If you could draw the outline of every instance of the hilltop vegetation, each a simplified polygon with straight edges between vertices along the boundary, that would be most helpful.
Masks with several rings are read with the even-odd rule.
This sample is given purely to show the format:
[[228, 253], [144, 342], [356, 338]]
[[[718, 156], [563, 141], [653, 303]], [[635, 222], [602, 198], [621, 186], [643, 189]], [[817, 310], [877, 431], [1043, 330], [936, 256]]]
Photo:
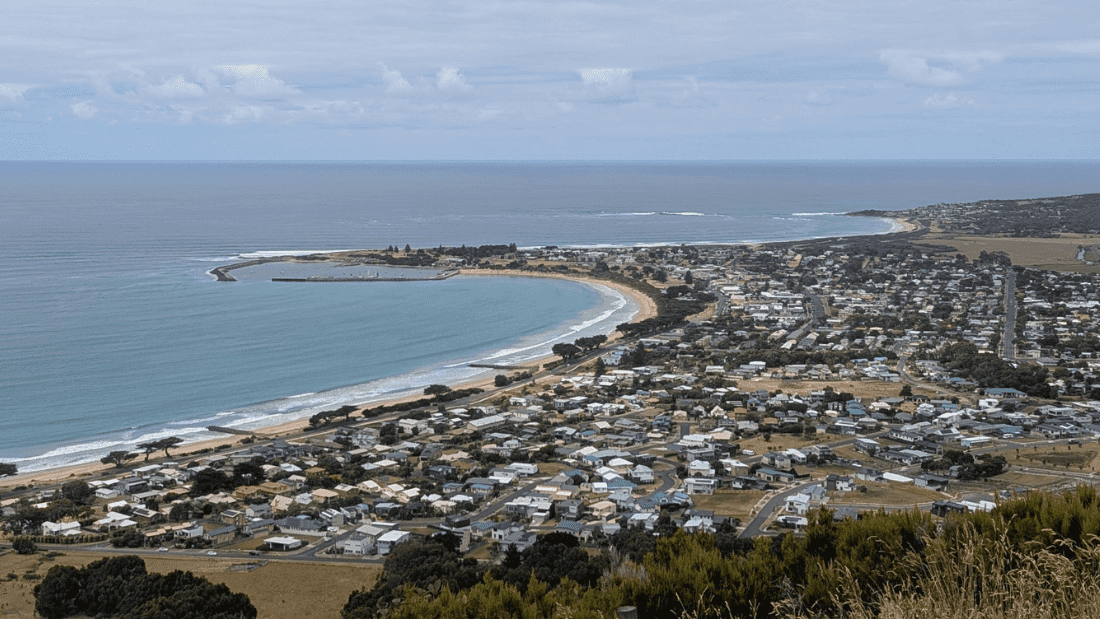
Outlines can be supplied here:
[[1100, 194], [1084, 194], [1071, 196], [1016, 200], [986, 200], [970, 203], [932, 205], [903, 211], [866, 210], [849, 214], [855, 216], [868, 216], [912, 219], [927, 224], [934, 223], [944, 231], [980, 235], [1005, 235], [1019, 237], [1043, 237], [1061, 233], [1100, 234]]
[[[677, 533], [657, 539], [655, 548], [637, 564], [615, 549], [598, 559], [607, 565], [597, 582], [583, 584], [565, 577], [551, 583], [532, 565], [526, 582], [518, 581], [513, 570], [490, 569], [477, 580], [459, 570], [407, 581], [399, 593], [393, 586], [398, 562], [408, 563], [408, 556], [388, 561], [383, 579], [393, 606], [383, 615], [394, 619], [498, 617], [502, 618], [611, 617], [618, 606], [635, 605], [641, 617], [667, 618], [692, 617], [860, 617], [1050, 617], [1093, 616], [1100, 607], [1100, 589], [1092, 576], [1100, 567], [1096, 537], [1100, 532], [1100, 495], [1090, 486], [1061, 494], [1033, 493], [1000, 506], [991, 513], [953, 515], [939, 525], [927, 512], [869, 513], [862, 520], [835, 522], [828, 509], [813, 513], [805, 535], [787, 534], [734, 545], [717, 545], [714, 535]], [[363, 606], [367, 593], [356, 593], [345, 608], [344, 618], [376, 616]]]

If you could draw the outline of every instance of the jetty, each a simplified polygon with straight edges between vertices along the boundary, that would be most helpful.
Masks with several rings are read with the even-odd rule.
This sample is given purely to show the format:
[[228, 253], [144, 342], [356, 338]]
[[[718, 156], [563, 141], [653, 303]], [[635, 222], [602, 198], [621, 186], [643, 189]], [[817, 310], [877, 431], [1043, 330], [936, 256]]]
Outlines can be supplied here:
[[451, 270], [429, 276], [419, 277], [390, 277], [368, 276], [311, 276], [299, 278], [287, 277], [272, 278], [272, 282], [394, 282], [417, 281], [438, 281], [447, 279], [458, 274], [458, 270]]
[[227, 434], [249, 436], [253, 436], [255, 432], [232, 428], [210, 425], [212, 426], [207, 426], [207, 430], [220, 433]]

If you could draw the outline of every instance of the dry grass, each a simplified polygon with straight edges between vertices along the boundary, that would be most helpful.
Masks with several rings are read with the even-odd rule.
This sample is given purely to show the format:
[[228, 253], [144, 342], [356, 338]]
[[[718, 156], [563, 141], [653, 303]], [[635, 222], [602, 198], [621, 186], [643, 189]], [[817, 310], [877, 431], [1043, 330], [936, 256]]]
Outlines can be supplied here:
[[776, 433], [772, 433], [769, 441], [765, 441], [761, 434], [750, 438], [744, 438], [737, 441], [742, 450], [747, 449], [754, 451], [757, 455], [762, 454], [768, 451], [781, 451], [791, 448], [800, 448], [826, 441], [814, 439], [806, 440], [800, 435], [791, 435]]
[[938, 234], [929, 234], [921, 240], [921, 244], [940, 244], [953, 247], [969, 259], [978, 258], [982, 251], [991, 252], [1004, 252], [1009, 255], [1015, 265], [1055, 270], [1088, 273], [1100, 272], [1100, 266], [1088, 266], [1076, 259], [1078, 245], [1100, 245], [1100, 237], [1075, 234], [1066, 234], [1053, 238], [1024, 238]]
[[1092, 450], [1068, 451], [1060, 451], [1047, 450], [1043, 451], [1034, 451], [1030, 452], [1026, 451], [1021, 452], [1020, 458], [1042, 463], [1043, 464], [1061, 467], [1082, 468], [1092, 463], [1095, 458], [1097, 452]]
[[[761, 389], [766, 389], [770, 392], [781, 390], [787, 394], [796, 394], [807, 396], [813, 391], [823, 390], [827, 387], [831, 387], [838, 392], [846, 392], [850, 393], [866, 402], [879, 398], [894, 397], [898, 396], [903, 386], [901, 383], [895, 383], [880, 381], [817, 381], [785, 380], [766, 378], [757, 378], [738, 382], [738, 388], [743, 392], [749, 392]], [[915, 388], [913, 393], [923, 393], [919, 388]]]
[[716, 515], [737, 517], [745, 521], [751, 518], [751, 510], [760, 500], [766, 492], [757, 490], [739, 490], [725, 489], [716, 491], [714, 495], [694, 495], [692, 498], [695, 508], [713, 511]]
[[1006, 458], [1009, 464], [1017, 467], [1038, 468], [1048, 467], [1048, 468], [1090, 473], [1100, 472], [1100, 449], [1093, 442], [1086, 445], [1055, 445], [1025, 446], [1001, 450], [997, 453]]
[[[943, 619], [1057, 619], [1100, 616], [1100, 585], [1094, 577], [1100, 562], [1100, 551], [1094, 542], [1076, 549], [1077, 558], [1071, 559], [1050, 549], [1024, 549], [1011, 545], [1005, 537], [992, 540], [983, 538], [968, 525], [959, 530], [959, 542], [950, 545], [942, 538], [931, 544], [922, 558], [912, 554], [902, 568], [915, 576], [912, 586], [877, 592], [877, 595], [866, 595], [875, 585], [849, 582], [844, 595], [838, 597], [847, 601], [849, 612], [845, 614], [852, 619], [923, 619], [927, 617]], [[863, 602], [870, 598], [876, 599], [874, 605]], [[790, 618], [806, 615], [785, 613]]]
[[944, 498], [943, 494], [925, 488], [921, 488], [911, 484], [863, 482], [861, 484], [869, 490], [865, 493], [857, 491], [830, 495], [829, 506], [844, 505], [868, 505], [881, 506], [889, 508], [908, 507], [915, 505], [930, 503]]
[[[192, 557], [157, 557], [144, 557], [149, 572], [167, 573], [176, 570], [190, 571], [215, 583], [224, 583], [235, 592], [246, 593], [259, 612], [259, 619], [293, 619], [301, 617], [336, 618], [351, 592], [360, 588], [372, 586], [381, 570], [380, 566], [368, 564], [354, 565], [338, 565], [315, 563], [272, 562], [251, 571], [241, 568], [249, 561]], [[81, 567], [104, 556], [87, 553], [71, 553], [49, 560], [41, 553], [25, 556], [8, 553], [0, 557], [0, 579], [13, 572], [19, 577], [15, 580], [0, 583], [0, 617], [32, 618], [34, 605], [33, 588], [40, 580], [23, 580], [22, 575], [28, 571], [44, 576], [52, 565], [71, 565]]]

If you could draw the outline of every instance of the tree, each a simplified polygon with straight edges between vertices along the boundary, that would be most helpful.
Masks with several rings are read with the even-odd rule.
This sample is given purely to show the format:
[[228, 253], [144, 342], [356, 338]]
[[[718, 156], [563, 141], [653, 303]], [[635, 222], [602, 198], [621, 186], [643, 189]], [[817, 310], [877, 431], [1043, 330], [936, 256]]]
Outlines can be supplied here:
[[913, 394], [912, 389], [910, 385], [904, 385], [899, 393], [899, 397], [911, 397]]
[[494, 386], [499, 388], [507, 386], [509, 384], [509, 380], [507, 376], [503, 374], [497, 374], [494, 379]]
[[38, 615], [50, 619], [66, 617], [77, 614], [79, 610], [77, 603], [85, 584], [84, 571], [73, 566], [56, 565], [51, 567], [45, 579], [33, 589], [36, 601], [35, 608]]
[[12, 463], [0, 463], [0, 477], [13, 476], [17, 474], [17, 465]]
[[87, 504], [94, 495], [94, 491], [86, 482], [78, 480], [67, 482], [61, 487], [61, 496], [71, 501], [76, 504]]
[[116, 467], [121, 468], [124, 463], [136, 457], [139, 454], [127, 451], [113, 451], [100, 459], [101, 463], [106, 464], [112, 464]]
[[219, 469], [207, 468], [200, 471], [195, 475], [190, 492], [192, 496], [200, 496], [213, 493], [222, 490], [232, 490], [234, 487], [233, 482], [227, 474]]
[[607, 341], [607, 336], [602, 334], [598, 335], [586, 337], [581, 337], [574, 341], [574, 345], [582, 348], [586, 352], [593, 350]]
[[552, 352], [556, 355], [561, 356], [564, 361], [568, 361], [574, 358], [581, 353], [581, 349], [574, 344], [566, 343], [557, 343], [552, 348]]
[[19, 555], [27, 555], [34, 554], [37, 550], [37, 546], [31, 538], [27, 537], [16, 537], [12, 543], [12, 547]]
[[234, 466], [233, 471], [233, 477], [237, 485], [254, 485], [264, 481], [266, 477], [265, 472], [262, 466], [255, 462], [250, 461], [248, 462], [242, 462]]
[[601, 356], [596, 361], [594, 365], [594, 376], [599, 377], [606, 373], [606, 365]]
[[423, 390], [424, 395], [435, 396], [437, 400], [442, 398], [442, 396], [453, 391], [449, 386], [441, 384], [431, 384]]
[[184, 439], [177, 437], [168, 437], [157, 441], [159, 449], [163, 449], [165, 453], [165, 458], [170, 457], [169, 449], [174, 447], [184, 442]]

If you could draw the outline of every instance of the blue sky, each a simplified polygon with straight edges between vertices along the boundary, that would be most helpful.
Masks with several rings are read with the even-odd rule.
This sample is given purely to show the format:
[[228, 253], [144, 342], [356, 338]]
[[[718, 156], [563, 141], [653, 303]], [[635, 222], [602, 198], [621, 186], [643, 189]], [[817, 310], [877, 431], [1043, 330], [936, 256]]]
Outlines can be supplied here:
[[979, 1], [695, 1], [356, 1], [150, 2], [102, 0], [9, 3], [0, 22], [0, 159], [923, 159], [1100, 158], [1100, 6], [1093, 2]]

